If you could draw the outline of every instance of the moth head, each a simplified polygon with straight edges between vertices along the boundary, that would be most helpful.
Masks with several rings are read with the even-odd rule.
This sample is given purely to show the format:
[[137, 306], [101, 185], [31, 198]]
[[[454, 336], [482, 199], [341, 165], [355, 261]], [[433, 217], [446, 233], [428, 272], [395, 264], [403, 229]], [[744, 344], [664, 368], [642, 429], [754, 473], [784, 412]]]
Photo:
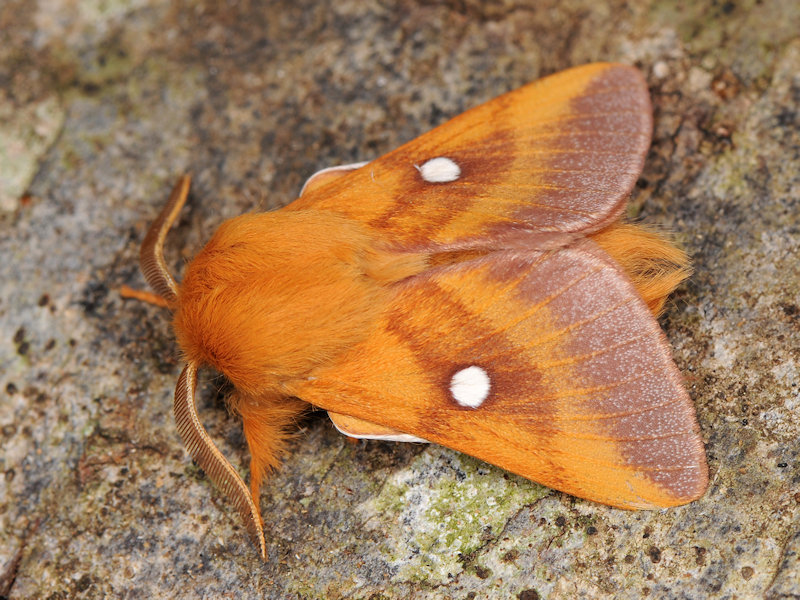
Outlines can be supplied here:
[[[197, 380], [198, 363], [190, 360], [179, 376], [174, 399], [174, 412], [177, 428], [187, 450], [212, 481], [233, 503], [241, 515], [248, 531], [259, 549], [262, 559], [266, 560], [266, 546], [259, 509], [246, 485], [234, 467], [222, 454], [208, 435], [198, 416], [194, 396]], [[150, 285], [166, 302], [169, 308], [174, 312], [180, 309], [179, 287], [167, 268], [163, 255], [163, 246], [167, 233], [187, 198], [191, 178], [187, 175], [181, 178], [174, 188], [166, 204], [148, 231], [140, 251], [140, 265], [146, 279]]]
[[362, 338], [381, 304], [381, 297], [387, 293], [383, 285], [369, 276], [371, 255], [369, 240], [351, 224], [344, 223], [334, 215], [321, 215], [311, 211], [277, 211], [242, 215], [223, 223], [203, 248], [187, 266], [183, 280], [177, 288], [177, 302], [173, 324], [181, 350], [189, 362], [209, 365], [225, 375], [243, 395], [254, 398], [270, 395], [289, 396], [290, 383], [312, 376], [315, 368], [330, 361]]
[[141, 268], [150, 286], [164, 299], [174, 315], [173, 326], [187, 364], [179, 378], [175, 393], [174, 412], [178, 430], [190, 455], [237, 507], [264, 559], [266, 548], [257, 501], [259, 473], [251, 473], [252, 492], [211, 440], [198, 417], [194, 399], [198, 369], [205, 365], [214, 367], [235, 385], [239, 399], [256, 399], [264, 396], [286, 398], [285, 382], [311, 377], [315, 368], [328, 362], [363, 338], [389, 291], [387, 285], [421, 270], [425, 259], [415, 256], [397, 258], [392, 252], [379, 250], [361, 226], [328, 213], [323, 215], [304, 210], [240, 216], [224, 223], [186, 269], [183, 281], [178, 283], [169, 272], [162, 254], [166, 235], [187, 198], [190, 180], [182, 177], [145, 237], [140, 254]]

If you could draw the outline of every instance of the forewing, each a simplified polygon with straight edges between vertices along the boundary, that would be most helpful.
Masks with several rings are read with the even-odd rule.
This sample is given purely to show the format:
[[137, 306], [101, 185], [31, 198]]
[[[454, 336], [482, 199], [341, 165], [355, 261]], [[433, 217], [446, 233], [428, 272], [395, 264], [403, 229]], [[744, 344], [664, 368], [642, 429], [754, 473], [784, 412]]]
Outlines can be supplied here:
[[385, 241], [407, 249], [465, 248], [478, 246], [505, 247], [518, 242], [541, 248], [560, 246], [578, 234], [597, 230], [619, 216], [641, 170], [653, 127], [647, 86], [638, 71], [628, 66], [601, 63], [575, 68], [547, 77], [474, 108], [390, 153], [344, 176], [321, 179], [287, 208], [291, 210], [311, 207], [339, 212], [371, 226]]
[[332, 365], [316, 372], [290, 392], [318, 406], [372, 422], [459, 450], [551, 487], [603, 503], [626, 508], [650, 508], [682, 504], [701, 496], [707, 486], [707, 467], [693, 407], [660, 329], [624, 274], [591, 241], [587, 240], [557, 252], [495, 252], [478, 259], [432, 270], [400, 283], [393, 301], [368, 338]]

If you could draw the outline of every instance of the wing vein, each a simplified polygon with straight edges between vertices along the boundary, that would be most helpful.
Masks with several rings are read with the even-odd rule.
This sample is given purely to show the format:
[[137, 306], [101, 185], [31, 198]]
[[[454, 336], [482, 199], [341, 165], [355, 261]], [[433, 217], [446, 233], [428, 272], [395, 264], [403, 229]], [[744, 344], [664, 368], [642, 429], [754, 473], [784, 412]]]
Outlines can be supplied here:
[[[581, 274], [539, 302], [531, 306], [515, 319], [503, 325], [503, 331], [510, 329], [529, 319], [545, 306], [561, 296], [574, 287], [589, 277], [603, 270], [604, 266], [599, 266]], [[574, 323], [559, 331], [555, 332], [538, 343], [523, 348], [526, 350], [531, 349], [557, 338], [574, 329], [590, 323], [628, 303], [631, 299], [626, 300], [588, 319]], [[508, 351], [491, 355], [495, 357], [506, 356]], [[493, 336], [494, 332], [490, 335], [485, 335], [480, 339], [487, 340]], [[498, 300], [493, 304], [499, 304], [502, 300]], [[520, 349], [516, 347], [512, 350], [516, 352]], [[513, 287], [518, 286], [516, 280]]]
[[575, 322], [560, 330], [554, 332], [544, 338], [539, 340], [536, 343], [523, 347], [527, 350], [535, 348], [567, 334], [574, 330], [579, 329], [596, 321], [633, 301], [633, 298], [628, 298], [619, 303], [612, 306], [585, 319]]
[[575, 355], [545, 363], [537, 363], [536, 368], [545, 370], [566, 365], [582, 363], [620, 348], [634, 343], [647, 338], [647, 334], [642, 334], [614, 344], [592, 352], [581, 355]]
[[540, 429], [535, 432], [551, 435], [565, 436], [575, 439], [593, 440], [609, 442], [626, 442], [649, 441], [665, 439], [690, 435], [694, 433], [692, 429], [686, 429], [662, 434], [642, 436], [631, 436], [627, 437], [612, 435], [606, 435], [587, 433], [582, 433], [566, 431], [561, 429]]

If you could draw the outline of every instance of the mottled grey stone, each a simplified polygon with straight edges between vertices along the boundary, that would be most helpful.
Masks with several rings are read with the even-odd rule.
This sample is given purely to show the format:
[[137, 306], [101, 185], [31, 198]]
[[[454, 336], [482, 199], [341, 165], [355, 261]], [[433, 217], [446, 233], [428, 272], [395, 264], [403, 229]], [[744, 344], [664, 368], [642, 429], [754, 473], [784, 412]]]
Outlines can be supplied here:
[[[429, 1], [258, 2], [5, 0], [0, 8], [0, 512], [0, 593], [14, 598], [521, 598], [795, 598], [800, 596], [798, 553], [800, 530], [800, 268], [800, 5], [794, 0], [711, 2], [577, 0], [533, 2]], [[632, 513], [567, 497], [442, 447], [346, 441], [319, 414], [304, 422], [283, 468], [265, 485], [262, 503], [270, 561], [261, 563], [234, 512], [186, 456], [171, 420], [171, 395], [180, 366], [166, 311], [120, 298], [119, 285], [144, 286], [137, 264], [139, 242], [179, 173], [195, 174], [191, 202], [169, 239], [168, 259], [177, 271], [225, 217], [288, 204], [309, 174], [325, 166], [374, 158], [463, 110], [547, 73], [594, 60], [617, 60], [638, 65], [649, 79], [655, 110], [655, 138], [630, 213], [671, 229], [693, 255], [696, 274], [679, 292], [662, 321], [696, 404], [710, 462], [711, 486], [704, 499], [678, 509]], [[225, 383], [208, 377], [198, 400], [208, 429], [235, 464], [246, 465], [247, 453], [239, 423], [224, 408]]]

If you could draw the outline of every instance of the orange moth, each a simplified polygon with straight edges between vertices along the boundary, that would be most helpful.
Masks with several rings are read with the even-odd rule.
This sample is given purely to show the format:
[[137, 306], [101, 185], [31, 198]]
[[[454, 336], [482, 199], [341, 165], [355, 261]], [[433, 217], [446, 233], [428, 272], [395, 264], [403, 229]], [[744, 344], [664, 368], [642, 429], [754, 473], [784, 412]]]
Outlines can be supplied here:
[[[354, 437], [434, 442], [474, 456], [532, 480], [579, 497], [626, 509], [669, 507], [696, 500], [707, 488], [707, 465], [693, 406], [656, 319], [668, 295], [689, 273], [687, 257], [657, 233], [622, 220], [626, 202], [642, 168], [650, 142], [652, 115], [646, 83], [636, 69], [616, 64], [591, 64], [552, 75], [474, 108], [375, 161], [320, 171], [306, 183], [299, 199], [275, 212], [245, 215], [226, 221], [189, 265], [180, 285], [169, 274], [162, 254], [166, 234], [186, 199], [190, 179], [182, 177], [142, 244], [141, 261], [145, 277], [174, 313], [174, 329], [187, 364], [174, 392], [177, 427], [190, 454], [238, 508], [264, 559], [266, 548], [259, 508], [259, 489], [264, 474], [277, 465], [292, 423], [310, 405], [325, 409], [338, 429]], [[205, 365], [220, 371], [236, 386], [230, 404], [241, 417], [251, 456], [250, 490], [210, 439], [198, 418], [194, 401], [197, 369]]]

